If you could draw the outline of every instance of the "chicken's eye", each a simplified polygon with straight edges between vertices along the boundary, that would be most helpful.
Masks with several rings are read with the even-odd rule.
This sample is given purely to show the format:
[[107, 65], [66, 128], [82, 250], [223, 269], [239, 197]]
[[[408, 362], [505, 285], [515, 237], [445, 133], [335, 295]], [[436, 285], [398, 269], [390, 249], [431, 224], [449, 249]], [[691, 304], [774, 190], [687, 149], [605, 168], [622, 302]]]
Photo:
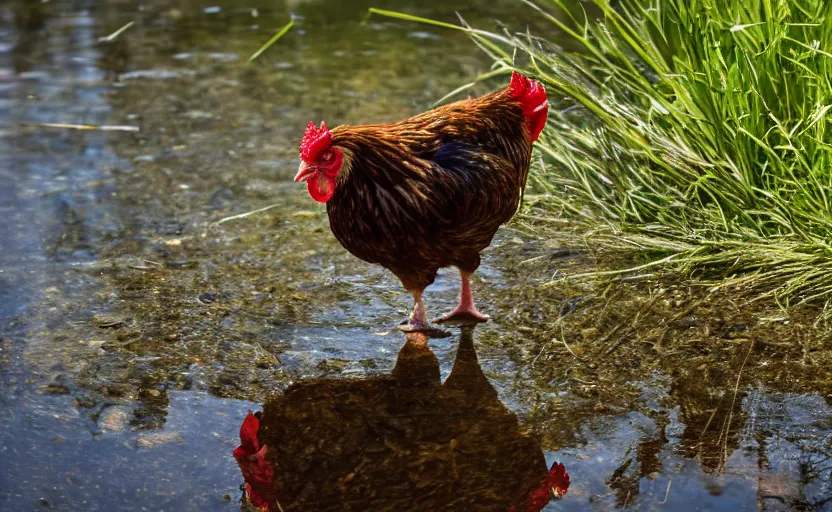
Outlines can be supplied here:
[[322, 157], [325, 162], [329, 162], [332, 160], [333, 156], [331, 151], [326, 151], [322, 156]]

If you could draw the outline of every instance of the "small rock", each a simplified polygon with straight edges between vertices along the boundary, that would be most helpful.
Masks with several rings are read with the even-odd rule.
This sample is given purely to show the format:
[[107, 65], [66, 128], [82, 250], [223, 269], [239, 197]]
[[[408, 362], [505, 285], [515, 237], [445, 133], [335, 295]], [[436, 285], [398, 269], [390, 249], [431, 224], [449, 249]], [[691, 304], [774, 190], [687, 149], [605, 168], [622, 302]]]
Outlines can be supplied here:
[[143, 436], [138, 438], [136, 443], [139, 447], [152, 448], [173, 443], [182, 443], [184, 440], [179, 433], [173, 432], [162, 432]]
[[336, 358], [331, 358], [322, 360], [317, 366], [318, 370], [329, 371], [342, 371], [348, 366], [349, 362], [345, 360]]
[[69, 394], [70, 392], [69, 388], [65, 385], [60, 383], [49, 383], [43, 390], [44, 393], [58, 395]]
[[193, 375], [183, 375], [178, 378], [177, 384], [177, 389], [184, 390], [189, 390], [193, 389], [195, 383], [195, 379]]
[[198, 298], [199, 302], [206, 304], [210, 304], [216, 301], [218, 296], [217, 292], [213, 291], [208, 291], [210, 292], [205, 292], [199, 295]]
[[115, 432], [120, 432], [126, 430], [131, 413], [129, 408], [122, 406], [114, 406], [104, 410], [99, 417], [98, 422], [99, 427], [104, 431]]
[[112, 328], [114, 329], [120, 327], [125, 324], [125, 319], [122, 317], [114, 315], [100, 314], [94, 314], [93, 317], [93, 321], [98, 327], [105, 328]]
[[218, 190], [212, 195], [211, 200], [211, 204], [212, 208], [217, 209], [222, 209], [226, 208], [230, 206], [235, 196], [233, 190], [227, 188], [223, 188]]

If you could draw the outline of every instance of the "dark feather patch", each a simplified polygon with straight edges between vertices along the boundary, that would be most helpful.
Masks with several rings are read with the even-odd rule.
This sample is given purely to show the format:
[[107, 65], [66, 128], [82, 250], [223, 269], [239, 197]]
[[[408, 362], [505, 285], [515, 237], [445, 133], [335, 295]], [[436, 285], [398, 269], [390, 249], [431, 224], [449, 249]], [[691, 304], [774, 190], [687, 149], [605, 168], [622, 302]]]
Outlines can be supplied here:
[[475, 159], [475, 153], [472, 147], [466, 144], [455, 142], [444, 142], [432, 159], [436, 164], [448, 171], [464, 171], [466, 167], [470, 168]]

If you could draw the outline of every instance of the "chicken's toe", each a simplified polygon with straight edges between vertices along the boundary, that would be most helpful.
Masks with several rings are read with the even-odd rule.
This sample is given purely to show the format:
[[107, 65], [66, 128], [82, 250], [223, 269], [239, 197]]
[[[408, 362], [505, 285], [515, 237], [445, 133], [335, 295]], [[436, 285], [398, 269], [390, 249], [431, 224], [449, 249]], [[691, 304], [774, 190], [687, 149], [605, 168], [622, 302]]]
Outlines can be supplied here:
[[441, 317], [431, 320], [435, 323], [443, 325], [456, 326], [470, 326], [488, 322], [491, 318], [487, 315], [482, 314], [475, 310], [472, 311], [468, 310], [455, 310], [450, 313]]
[[426, 322], [414, 322], [410, 320], [406, 320], [397, 326], [399, 330], [408, 333], [421, 333], [430, 338], [443, 338], [451, 336], [451, 333], [438, 327]]

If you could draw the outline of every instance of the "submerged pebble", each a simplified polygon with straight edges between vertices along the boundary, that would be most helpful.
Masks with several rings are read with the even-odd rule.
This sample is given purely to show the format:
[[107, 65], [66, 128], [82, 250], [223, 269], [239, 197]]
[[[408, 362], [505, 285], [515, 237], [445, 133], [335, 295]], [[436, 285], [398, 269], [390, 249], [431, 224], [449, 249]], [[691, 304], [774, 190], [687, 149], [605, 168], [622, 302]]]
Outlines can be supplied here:
[[124, 431], [127, 427], [131, 413], [131, 411], [128, 407], [122, 406], [115, 406], [105, 409], [100, 415], [98, 421], [98, 425], [104, 432], [119, 432]]
[[151, 434], [139, 437], [136, 442], [138, 447], [152, 448], [173, 443], [182, 443], [184, 440], [179, 433], [173, 432], [161, 432], [159, 433]]

